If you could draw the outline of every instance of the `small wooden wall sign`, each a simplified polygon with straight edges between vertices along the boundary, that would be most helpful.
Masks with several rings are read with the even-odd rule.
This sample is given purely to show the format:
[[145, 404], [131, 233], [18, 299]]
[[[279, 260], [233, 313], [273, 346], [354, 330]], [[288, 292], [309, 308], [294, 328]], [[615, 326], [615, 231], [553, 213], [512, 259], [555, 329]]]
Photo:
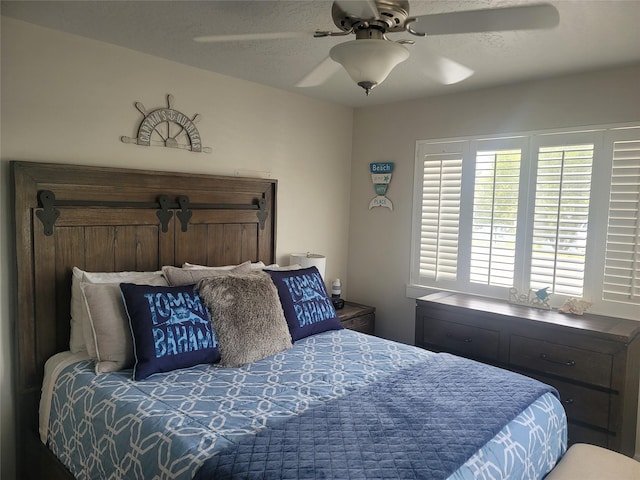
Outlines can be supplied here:
[[191, 118], [173, 108], [173, 97], [170, 93], [167, 97], [167, 108], [159, 108], [148, 112], [141, 102], [135, 102], [136, 109], [142, 113], [143, 118], [138, 128], [137, 138], [122, 136], [121, 141], [125, 143], [131, 143], [144, 146], [160, 146], [185, 149], [194, 152], [200, 152], [211, 153], [212, 149], [208, 147], [203, 147], [200, 134], [195, 124], [200, 119], [200, 115], [196, 114]]
[[375, 162], [370, 164], [370, 168], [371, 176], [377, 196], [372, 199], [369, 205], [369, 209], [376, 207], [386, 207], [393, 211], [393, 206], [391, 200], [385, 196], [391, 179], [394, 166], [394, 162]]

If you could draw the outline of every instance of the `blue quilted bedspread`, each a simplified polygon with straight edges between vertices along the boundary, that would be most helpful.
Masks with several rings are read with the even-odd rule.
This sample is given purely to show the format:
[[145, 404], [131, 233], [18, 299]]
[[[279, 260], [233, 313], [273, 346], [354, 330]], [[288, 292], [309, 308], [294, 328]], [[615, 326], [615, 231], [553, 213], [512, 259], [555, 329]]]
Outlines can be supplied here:
[[269, 421], [264, 429], [255, 435], [251, 435], [208, 460], [196, 475], [195, 479], [260, 478], [284, 479], [317, 478], [350, 479], [397, 479], [410, 478], [445, 479], [542, 394], [556, 390], [533, 379], [500, 369], [446, 354], [430, 356], [426, 361], [402, 370], [390, 378], [308, 410], [296, 417]]
[[[437, 478], [446, 477], [465, 456], [466, 462], [448, 478], [452, 480], [541, 479], [566, 449], [566, 421], [561, 404], [551, 392], [538, 397], [534, 391], [515, 392], [511, 389], [520, 383], [544, 390], [541, 384], [508, 372], [344, 329], [302, 338], [290, 350], [239, 368], [205, 365], [154, 375], [139, 383], [131, 379], [131, 369], [96, 376], [93, 362], [73, 360], [60, 369], [50, 401], [47, 437], [48, 446], [78, 480], [191, 480], [199, 471], [201, 478], [211, 477], [210, 469], [218, 469], [214, 476], [288, 476], [299, 478], [374, 478], [381, 475]], [[253, 454], [243, 453], [252, 441]], [[328, 464], [330, 458], [340, 463]]]

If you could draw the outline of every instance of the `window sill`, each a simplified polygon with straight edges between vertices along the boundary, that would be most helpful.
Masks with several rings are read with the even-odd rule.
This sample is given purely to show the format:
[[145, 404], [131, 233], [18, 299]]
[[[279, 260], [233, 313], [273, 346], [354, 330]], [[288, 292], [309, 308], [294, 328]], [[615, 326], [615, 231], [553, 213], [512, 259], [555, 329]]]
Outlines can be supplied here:
[[413, 284], [406, 284], [406, 297], [409, 298], [416, 299], [430, 294], [439, 292], [444, 290], [440, 289], [436, 289], [427, 287], [421, 285]]

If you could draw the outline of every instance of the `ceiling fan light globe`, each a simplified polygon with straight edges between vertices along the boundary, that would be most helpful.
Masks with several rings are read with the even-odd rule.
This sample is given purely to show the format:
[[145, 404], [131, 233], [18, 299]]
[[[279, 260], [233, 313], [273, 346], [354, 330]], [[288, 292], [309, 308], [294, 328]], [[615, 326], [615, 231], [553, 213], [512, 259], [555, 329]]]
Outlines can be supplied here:
[[330, 57], [335, 61], [341, 64], [356, 84], [378, 85], [383, 82], [394, 68], [409, 57], [409, 50], [402, 45], [391, 41], [379, 39], [359, 39], [335, 45], [330, 51]]

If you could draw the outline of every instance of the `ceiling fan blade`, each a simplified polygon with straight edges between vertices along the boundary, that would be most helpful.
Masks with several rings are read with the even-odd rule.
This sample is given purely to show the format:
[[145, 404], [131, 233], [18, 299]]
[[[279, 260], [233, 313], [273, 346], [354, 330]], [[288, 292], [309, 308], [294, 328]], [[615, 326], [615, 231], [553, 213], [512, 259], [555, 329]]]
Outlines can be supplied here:
[[379, 18], [380, 14], [376, 4], [374, 0], [335, 0], [335, 4], [344, 12], [348, 13], [358, 18], [364, 19]]
[[271, 33], [239, 34], [197, 36], [192, 39], [196, 42], [203, 43], [233, 42], [242, 41], [254, 41], [295, 38], [308, 37], [313, 36], [315, 32], [273, 32]]
[[462, 81], [470, 77], [475, 71], [451, 59], [441, 56], [430, 50], [423, 48], [420, 53], [420, 62], [422, 66], [422, 70], [425, 75], [444, 85], [451, 85]]
[[328, 56], [327, 56], [298, 82], [294, 85], [297, 87], [301, 87], [303, 88], [317, 86], [324, 83], [340, 69], [340, 64], [334, 61]]
[[418, 16], [416, 22], [411, 24], [411, 29], [419, 33], [424, 33], [428, 36], [435, 35], [520, 30], [553, 28], [559, 24], [559, 14], [556, 8], [551, 4], [543, 3], [539, 4], [499, 8], [474, 10]]

